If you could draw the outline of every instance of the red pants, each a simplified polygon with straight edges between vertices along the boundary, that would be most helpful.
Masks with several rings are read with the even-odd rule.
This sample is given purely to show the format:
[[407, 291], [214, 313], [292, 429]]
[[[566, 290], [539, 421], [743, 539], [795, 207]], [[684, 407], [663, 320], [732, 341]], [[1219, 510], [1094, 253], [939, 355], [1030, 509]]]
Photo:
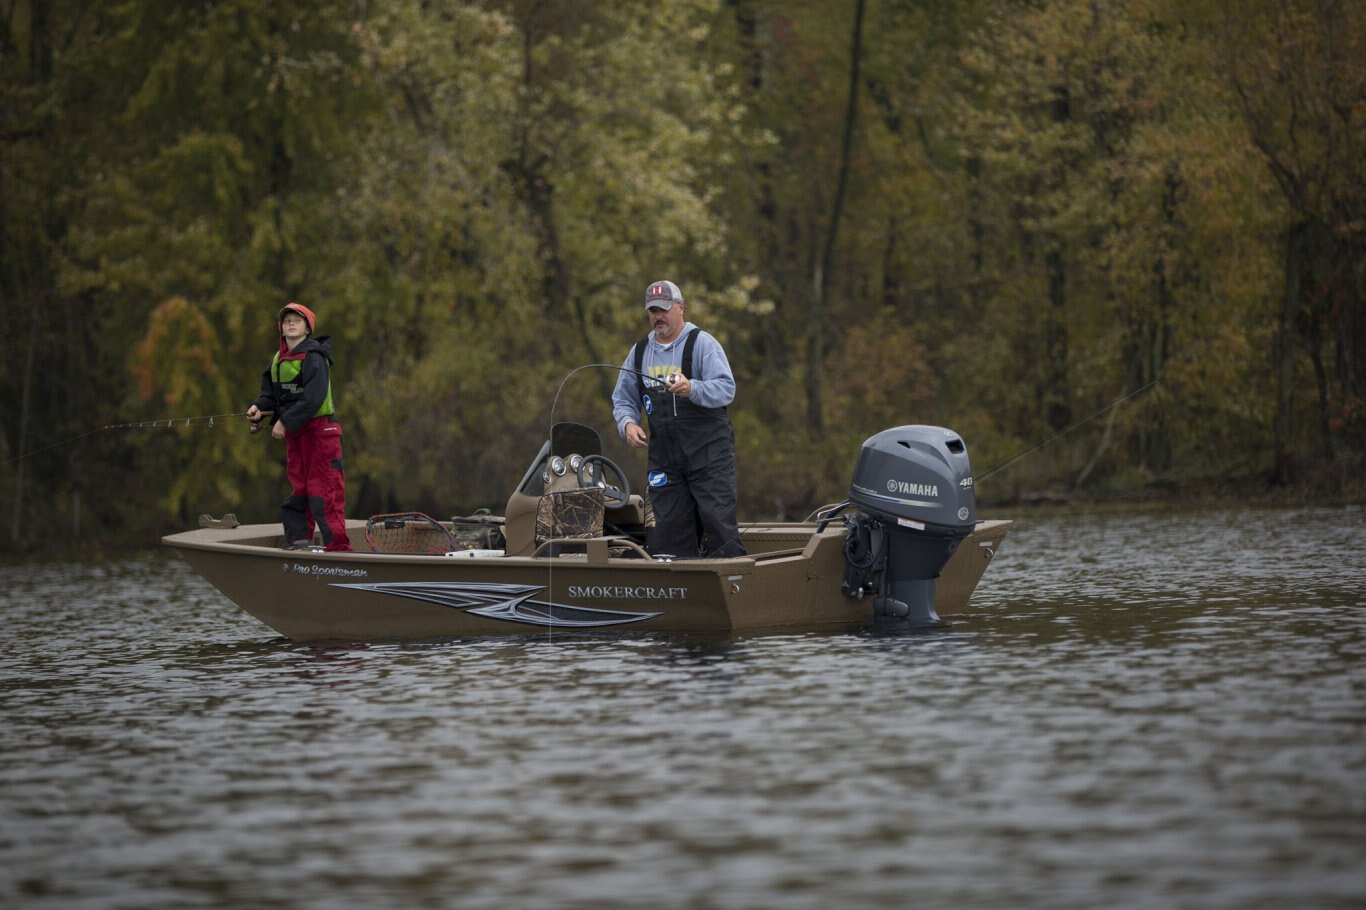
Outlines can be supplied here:
[[291, 494], [282, 504], [282, 518], [287, 543], [313, 539], [315, 525], [319, 529], [325, 549], [329, 551], [352, 551], [345, 523], [345, 492], [341, 441], [343, 428], [329, 416], [312, 418], [301, 430], [286, 433], [287, 475], [291, 485]]

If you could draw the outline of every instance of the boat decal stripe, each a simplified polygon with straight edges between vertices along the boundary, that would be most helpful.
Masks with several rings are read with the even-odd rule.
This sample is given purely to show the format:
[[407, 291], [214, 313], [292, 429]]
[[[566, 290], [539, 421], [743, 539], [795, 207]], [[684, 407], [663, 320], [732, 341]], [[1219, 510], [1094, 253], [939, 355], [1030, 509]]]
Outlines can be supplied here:
[[872, 499], [887, 503], [908, 506], [931, 508], [938, 506], [939, 502], [931, 500], [911, 499], [887, 495], [874, 490], [871, 490], [856, 484], [850, 484], [852, 489]]
[[594, 628], [639, 622], [659, 616], [661, 612], [643, 612], [599, 609], [531, 599], [533, 595], [544, 591], [545, 587], [510, 584], [482, 583], [402, 582], [379, 582], [375, 583], [342, 583], [335, 586], [413, 599], [466, 612], [493, 620], [548, 627]]

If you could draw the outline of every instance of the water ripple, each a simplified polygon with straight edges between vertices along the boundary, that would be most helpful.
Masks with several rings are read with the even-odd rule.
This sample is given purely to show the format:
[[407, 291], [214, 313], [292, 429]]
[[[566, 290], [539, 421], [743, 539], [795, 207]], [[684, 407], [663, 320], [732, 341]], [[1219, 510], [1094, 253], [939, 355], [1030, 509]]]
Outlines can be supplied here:
[[593, 635], [312, 647], [288, 643], [233, 608], [175, 560], [0, 567], [0, 703], [5, 721], [0, 769], [0, 906], [34, 908], [342, 907], [803, 908], [906, 906], [1281, 908], [1359, 907], [1366, 885], [1356, 845], [1366, 839], [1366, 684], [1363, 609], [1366, 569], [1354, 543], [1366, 513], [1358, 508], [1020, 519], [966, 615], [931, 633], [883, 627], [760, 635]]

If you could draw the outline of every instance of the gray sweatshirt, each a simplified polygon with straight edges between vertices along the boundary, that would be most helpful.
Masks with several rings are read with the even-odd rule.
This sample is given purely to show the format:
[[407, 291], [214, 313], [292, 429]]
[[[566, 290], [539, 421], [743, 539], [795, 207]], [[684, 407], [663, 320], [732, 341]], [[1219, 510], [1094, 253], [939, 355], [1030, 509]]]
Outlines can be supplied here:
[[[705, 331], [700, 331], [693, 350], [693, 372], [690, 401], [699, 407], [718, 408], [728, 406], [734, 398], [736, 386], [724, 349], [714, 337]], [[612, 397], [613, 414], [619, 434], [624, 438], [627, 424], [631, 422], [642, 424], [638, 377], [634, 371], [634, 347], [627, 351]], [[697, 326], [686, 321], [679, 335], [671, 344], [661, 345], [655, 339], [655, 333], [651, 332], [643, 356], [641, 369], [648, 375], [662, 379], [671, 373], [681, 370], [683, 349], [688, 336]]]

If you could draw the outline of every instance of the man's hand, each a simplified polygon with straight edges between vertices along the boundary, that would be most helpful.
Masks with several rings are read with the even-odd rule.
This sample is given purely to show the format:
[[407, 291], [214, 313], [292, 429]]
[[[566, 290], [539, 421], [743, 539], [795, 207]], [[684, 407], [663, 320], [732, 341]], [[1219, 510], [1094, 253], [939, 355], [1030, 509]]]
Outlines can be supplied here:
[[667, 390], [671, 393], [686, 398], [690, 397], [691, 387], [691, 381], [687, 377], [680, 373], [674, 373], [668, 377], [668, 381], [666, 385]]
[[646, 447], [648, 443], [646, 434], [642, 427], [636, 423], [632, 422], [627, 424], [625, 431], [625, 439], [628, 444], [633, 447], [640, 448]]

